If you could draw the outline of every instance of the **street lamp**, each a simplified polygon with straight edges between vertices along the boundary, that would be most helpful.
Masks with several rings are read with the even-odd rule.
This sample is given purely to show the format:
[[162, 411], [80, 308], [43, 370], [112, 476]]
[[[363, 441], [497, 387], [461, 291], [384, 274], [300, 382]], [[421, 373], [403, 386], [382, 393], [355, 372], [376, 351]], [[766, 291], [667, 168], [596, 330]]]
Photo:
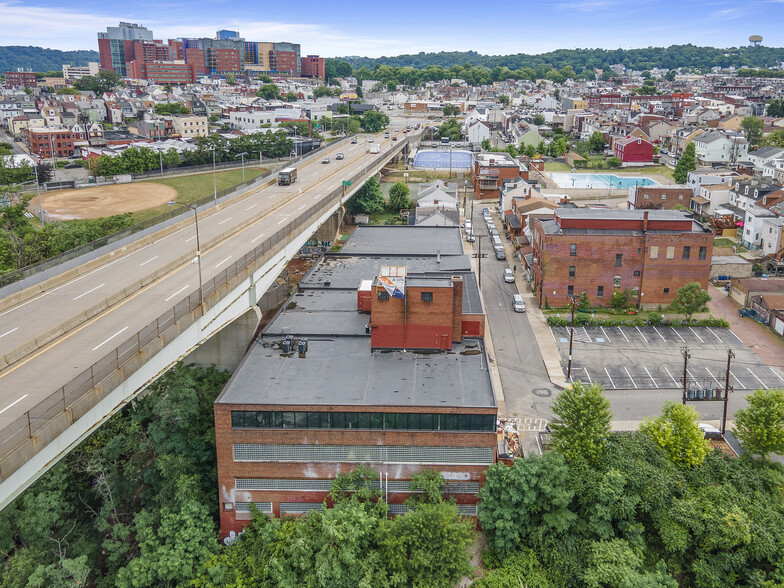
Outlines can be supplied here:
[[163, 170], [162, 153], [162, 149], [159, 144], [158, 147], [159, 155], [160, 167], [160, 171], [162, 177], [163, 175]]
[[196, 231], [196, 257], [198, 265], [199, 287], [200, 305], [204, 305], [201, 258], [200, 239], [198, 221], [197, 208], [197, 204], [178, 202], [180, 201], [170, 201], [166, 203], [171, 206], [176, 204], [187, 207], [193, 210], [194, 214]]
[[43, 213], [40, 195], [40, 187], [37, 170], [37, 164], [32, 167], [34, 168], [36, 188], [38, 201], [39, 212], [39, 216], [42, 229], [44, 225]]
[[210, 148], [212, 152], [213, 160], [213, 169], [214, 191], [214, 200], [216, 204], [217, 202], [217, 194], [216, 171], [216, 167], [215, 152], [216, 150], [214, 146]]
[[245, 183], [244, 159], [244, 156], [249, 154], [246, 152], [242, 152], [236, 155], [235, 154], [235, 159], [238, 157], [242, 158], [241, 159], [242, 167], [242, 171], [243, 183]]

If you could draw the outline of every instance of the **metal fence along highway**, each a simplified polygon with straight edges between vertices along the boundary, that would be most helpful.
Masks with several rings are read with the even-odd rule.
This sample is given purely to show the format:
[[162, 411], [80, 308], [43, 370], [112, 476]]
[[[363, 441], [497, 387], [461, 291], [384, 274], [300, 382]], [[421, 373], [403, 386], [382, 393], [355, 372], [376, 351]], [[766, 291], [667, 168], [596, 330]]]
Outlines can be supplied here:
[[[91, 366], [0, 431], [0, 480], [7, 479], [16, 469], [79, 419], [148, 361], [200, 318], [224, 297], [285, 248], [291, 238], [301, 234], [339, 202], [343, 192], [343, 187], [338, 187], [322, 197], [300, 215], [203, 285], [204, 304], [200, 305], [200, 294], [197, 288]], [[407, 146], [406, 140], [393, 145], [377, 156], [379, 162]], [[367, 168], [348, 178], [354, 186], [367, 177]], [[215, 241], [226, 238], [220, 234]]]

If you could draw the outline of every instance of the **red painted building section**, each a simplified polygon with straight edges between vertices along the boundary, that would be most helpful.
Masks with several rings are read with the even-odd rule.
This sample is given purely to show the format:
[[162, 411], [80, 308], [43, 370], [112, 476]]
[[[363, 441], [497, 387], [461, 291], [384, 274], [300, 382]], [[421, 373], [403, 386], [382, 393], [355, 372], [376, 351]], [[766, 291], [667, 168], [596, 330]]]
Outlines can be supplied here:
[[614, 156], [618, 158], [624, 163], [653, 163], [654, 148], [653, 144], [644, 139], [635, 137], [629, 137], [621, 139], [614, 140]]

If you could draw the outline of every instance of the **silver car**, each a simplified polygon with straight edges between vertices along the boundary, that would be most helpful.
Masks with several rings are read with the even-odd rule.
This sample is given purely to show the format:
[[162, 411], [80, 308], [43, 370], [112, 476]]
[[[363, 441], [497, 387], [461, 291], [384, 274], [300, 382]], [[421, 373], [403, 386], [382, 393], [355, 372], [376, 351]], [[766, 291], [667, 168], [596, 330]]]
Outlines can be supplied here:
[[504, 281], [508, 283], [513, 283], [515, 280], [513, 270], [506, 268], [503, 273]]

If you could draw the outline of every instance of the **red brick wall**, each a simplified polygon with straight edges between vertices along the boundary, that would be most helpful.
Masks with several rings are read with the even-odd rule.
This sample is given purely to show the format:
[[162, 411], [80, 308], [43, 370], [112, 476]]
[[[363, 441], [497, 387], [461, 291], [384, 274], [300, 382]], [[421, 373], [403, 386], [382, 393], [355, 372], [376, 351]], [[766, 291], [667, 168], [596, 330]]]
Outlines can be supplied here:
[[[376, 285], [371, 296], [371, 348], [444, 349], [451, 349], [453, 338], [453, 303], [454, 287], [407, 287], [405, 303], [403, 299], [390, 297], [386, 302], [378, 300], [378, 293], [384, 291], [383, 287]], [[423, 302], [421, 298], [422, 292], [432, 292], [433, 302]]]
[[[634, 209], [652, 208], [663, 209], [673, 209], [678, 205], [689, 210], [692, 192], [689, 188], [678, 187], [644, 186], [636, 188], [634, 199]], [[647, 194], [648, 198], [644, 198]]]

